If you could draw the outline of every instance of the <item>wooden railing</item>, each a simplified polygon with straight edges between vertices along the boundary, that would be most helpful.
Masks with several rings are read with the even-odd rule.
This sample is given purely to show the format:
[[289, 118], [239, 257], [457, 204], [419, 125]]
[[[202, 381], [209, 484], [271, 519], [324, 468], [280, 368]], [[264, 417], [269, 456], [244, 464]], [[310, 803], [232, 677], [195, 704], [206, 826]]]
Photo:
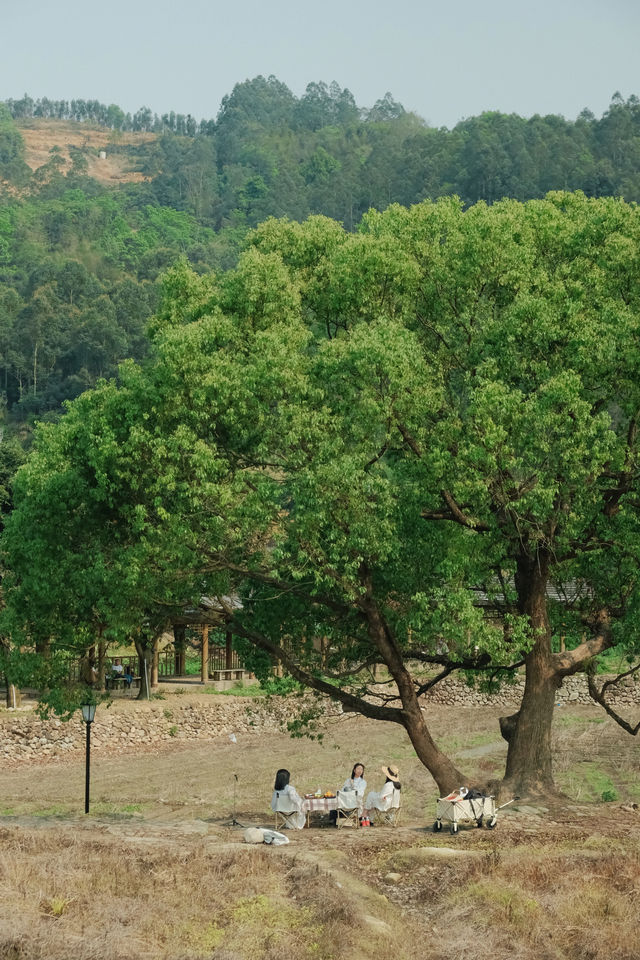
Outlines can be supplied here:
[[[210, 677], [216, 672], [228, 670], [237, 671], [247, 671], [244, 663], [236, 651], [228, 649], [224, 646], [213, 646], [209, 644], [208, 673]], [[159, 654], [158, 673], [160, 677], [171, 678], [178, 675], [176, 667], [176, 652], [172, 647], [168, 647]], [[199, 670], [193, 672], [193, 676], [197, 676]]]

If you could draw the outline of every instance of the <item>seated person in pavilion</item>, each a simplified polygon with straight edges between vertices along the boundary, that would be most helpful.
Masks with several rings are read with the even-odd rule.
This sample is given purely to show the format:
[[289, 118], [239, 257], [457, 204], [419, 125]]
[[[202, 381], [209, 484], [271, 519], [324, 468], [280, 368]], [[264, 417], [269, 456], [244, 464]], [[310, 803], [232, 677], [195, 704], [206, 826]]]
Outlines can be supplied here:
[[116, 658], [111, 665], [110, 671], [105, 678], [105, 684], [108, 689], [111, 684], [115, 685], [115, 681], [124, 676], [124, 668], [122, 664], [121, 658]]

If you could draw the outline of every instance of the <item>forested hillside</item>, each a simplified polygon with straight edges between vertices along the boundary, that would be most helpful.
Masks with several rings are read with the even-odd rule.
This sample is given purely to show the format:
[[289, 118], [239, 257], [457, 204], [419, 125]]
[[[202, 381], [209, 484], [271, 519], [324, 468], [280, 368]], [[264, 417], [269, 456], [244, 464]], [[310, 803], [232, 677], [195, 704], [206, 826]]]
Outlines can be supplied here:
[[[5, 422], [27, 424], [35, 417], [57, 416], [63, 400], [75, 396], [101, 378], [114, 375], [121, 358], [143, 356], [146, 346], [145, 325], [158, 303], [160, 273], [182, 256], [200, 273], [233, 265], [247, 229], [270, 216], [303, 220], [314, 212], [330, 216], [354, 231], [366, 210], [457, 193], [466, 204], [509, 196], [524, 200], [554, 189], [581, 189], [588, 195], [622, 195], [628, 200], [640, 200], [640, 100], [616, 96], [600, 120], [585, 110], [574, 123], [557, 116], [524, 118], [492, 112], [462, 121], [451, 130], [433, 128], [387, 95], [369, 109], [358, 108], [351, 93], [335, 84], [313, 83], [299, 99], [277, 79], [260, 77], [237, 85], [223, 100], [217, 118], [201, 120], [171, 113], [159, 117], [144, 107], [131, 116], [116, 106], [89, 101], [18, 100], [0, 104], [0, 382]], [[54, 132], [44, 163], [27, 149], [39, 124]], [[100, 153], [94, 129], [102, 132], [107, 159], [119, 172], [113, 184], [96, 174]]]

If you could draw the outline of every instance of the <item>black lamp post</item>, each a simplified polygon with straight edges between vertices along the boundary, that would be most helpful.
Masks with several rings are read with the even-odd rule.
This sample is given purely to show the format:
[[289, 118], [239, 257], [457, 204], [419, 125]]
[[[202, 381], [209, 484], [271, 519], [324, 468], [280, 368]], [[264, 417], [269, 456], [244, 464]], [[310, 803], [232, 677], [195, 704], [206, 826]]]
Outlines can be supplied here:
[[90, 728], [95, 716], [96, 704], [88, 702], [81, 705], [83, 719], [86, 725], [86, 753], [85, 776], [85, 814], [89, 812], [90, 780]]

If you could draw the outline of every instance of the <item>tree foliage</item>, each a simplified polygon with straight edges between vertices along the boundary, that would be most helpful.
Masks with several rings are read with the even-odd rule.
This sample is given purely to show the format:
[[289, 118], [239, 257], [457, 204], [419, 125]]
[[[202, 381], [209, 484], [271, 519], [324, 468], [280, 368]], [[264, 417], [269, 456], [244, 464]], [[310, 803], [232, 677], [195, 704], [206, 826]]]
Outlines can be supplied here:
[[[310, 215], [326, 215], [354, 231], [368, 210], [457, 194], [467, 206], [481, 199], [492, 203], [506, 196], [524, 201], [555, 189], [582, 189], [587, 196], [620, 195], [631, 201], [640, 199], [638, 140], [640, 115], [637, 97], [615, 97], [600, 120], [585, 111], [573, 123], [557, 116], [524, 118], [492, 111], [462, 121], [451, 130], [431, 128], [387, 94], [369, 109], [358, 107], [351, 93], [336, 83], [310, 83], [300, 98], [274, 77], [259, 77], [237, 84], [223, 101], [216, 118], [196, 122], [192, 116], [167, 113], [157, 118], [146, 106], [128, 117], [119, 107], [90, 100], [56, 101], [25, 96], [0, 107], [0, 178], [11, 186], [0, 194], [0, 276], [4, 284], [0, 312], [0, 382], [10, 416], [23, 420], [59, 410], [61, 402], [94, 385], [99, 376], [112, 376], [123, 357], [142, 358], [147, 346], [143, 327], [158, 303], [158, 275], [184, 256], [199, 273], [234, 266], [246, 231], [273, 215], [303, 221]], [[32, 173], [26, 165], [21, 129], [46, 118], [113, 128], [107, 152], [121, 154], [142, 179], [118, 190], [107, 189], [87, 175], [93, 147], [70, 147], [69, 161], [54, 144], [47, 161]], [[72, 269], [87, 276], [70, 301], [60, 294], [59, 274]], [[133, 145], [119, 135], [127, 130], [155, 133]]]
[[[492, 682], [521, 665], [527, 674], [520, 712], [501, 723], [509, 745], [506, 780], [520, 789], [552, 788], [550, 733], [555, 693], [561, 681], [615, 643], [638, 655], [638, 306], [638, 211], [623, 201], [556, 192], [543, 200], [465, 206], [455, 198], [369, 213], [355, 235], [327, 218], [313, 217], [303, 224], [270, 219], [252, 233], [235, 269], [202, 278], [183, 265], [168, 273], [148, 361], [120, 369], [120, 385], [109, 384], [74, 401], [61, 424], [40, 430], [33, 456], [19, 475], [16, 506], [3, 541], [9, 567], [7, 602], [12, 624], [27, 633], [92, 630], [98, 622], [117, 632], [164, 617], [201, 594], [217, 596], [244, 648], [283, 662], [294, 678], [366, 715], [401, 723], [442, 790], [459, 784], [462, 775], [431, 738], [422, 694], [454, 669]], [[384, 663], [392, 684], [377, 688], [372, 668]], [[54, 523], [57, 505], [69, 516]]]

